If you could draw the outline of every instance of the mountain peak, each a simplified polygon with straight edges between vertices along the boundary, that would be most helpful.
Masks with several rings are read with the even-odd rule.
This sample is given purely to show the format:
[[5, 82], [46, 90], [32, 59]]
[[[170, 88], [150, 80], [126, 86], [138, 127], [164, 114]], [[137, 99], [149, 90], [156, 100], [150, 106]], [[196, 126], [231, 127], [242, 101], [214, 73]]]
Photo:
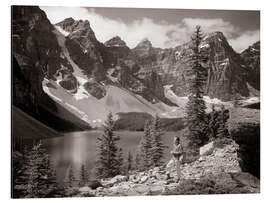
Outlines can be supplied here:
[[71, 17], [67, 18], [66, 18], [61, 22], [65, 21], [66, 22], [74, 22], [75, 20]]
[[144, 38], [144, 40], [143, 38], [135, 48], [151, 48], [152, 47], [152, 43], [151, 42], [148, 38]]
[[116, 36], [112, 38], [104, 43], [105, 46], [110, 47], [122, 47], [126, 46], [126, 43], [118, 36]]
[[71, 33], [74, 31], [82, 29], [89, 29], [91, 30], [90, 24], [88, 20], [75, 20], [71, 17], [67, 18], [60, 22], [55, 24], [55, 25], [60, 27], [65, 31]]
[[223, 41], [227, 41], [226, 37], [224, 35], [221, 31], [217, 31], [210, 33], [206, 34], [206, 36], [202, 39], [205, 40], [217, 40], [221, 42]]

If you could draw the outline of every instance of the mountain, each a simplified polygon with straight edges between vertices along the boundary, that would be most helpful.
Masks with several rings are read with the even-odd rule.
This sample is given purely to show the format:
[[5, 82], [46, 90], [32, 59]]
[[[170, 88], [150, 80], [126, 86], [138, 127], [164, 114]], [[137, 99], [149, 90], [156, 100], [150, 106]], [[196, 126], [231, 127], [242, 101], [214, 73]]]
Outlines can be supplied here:
[[31, 6], [12, 6], [12, 66], [13, 96], [12, 100], [14, 105], [41, 122], [56, 130], [65, 132], [68, 131], [89, 129], [90, 128], [89, 124], [85, 122], [60, 106], [50, 97], [43, 91], [42, 81], [46, 78], [50, 80], [55, 81], [59, 70], [63, 69], [65, 67], [67, 75], [72, 71], [72, 67], [66, 58], [61, 53], [61, 49], [57, 42], [57, 38], [53, 32], [55, 28], [48, 20], [45, 13], [37, 7]]
[[247, 78], [249, 85], [250, 85], [257, 90], [260, 90], [260, 41], [257, 42], [250, 46], [241, 53], [241, 57], [248, 68]]
[[[220, 32], [215, 32], [205, 36], [201, 44], [201, 49], [205, 49], [209, 56], [208, 73], [207, 83], [205, 87], [205, 94], [212, 98], [216, 98], [224, 100], [231, 100], [237, 97], [237, 95], [244, 97], [250, 96], [245, 82], [247, 79], [247, 72], [245, 64], [242, 64], [241, 57], [232, 48], [228, 43], [224, 35]], [[132, 51], [141, 67], [140, 74], [143, 75], [154, 70], [160, 75], [163, 85], [173, 85], [172, 89], [179, 96], [187, 96], [189, 92], [187, 85], [187, 81], [189, 77], [189, 67], [188, 60], [192, 51], [190, 47], [191, 43], [190, 42], [170, 49], [165, 49], [153, 48], [151, 44], [148, 40], [144, 40], [135, 47]]]
[[[154, 47], [149, 39], [144, 39], [131, 50], [119, 36], [115, 36], [104, 43], [98, 41], [91, 27], [91, 23], [87, 20], [76, 20], [68, 18], [54, 25], [48, 20], [45, 13], [37, 7], [27, 6], [13, 6], [12, 19], [13, 79], [13, 97], [14, 105], [22, 109], [25, 103], [29, 107], [27, 112], [53, 128], [59, 130], [60, 126], [74, 125], [70, 128], [82, 129], [101, 124], [109, 112], [115, 113], [142, 112], [152, 115], [157, 113], [162, 117], [170, 118], [183, 117], [185, 106], [189, 92], [187, 82], [190, 76], [188, 60], [191, 52], [191, 41], [173, 48], [165, 49]], [[209, 55], [207, 82], [205, 88], [205, 98], [209, 110], [212, 103], [231, 105], [230, 100], [243, 99], [250, 96], [251, 86], [255, 86], [256, 80], [252, 78], [252, 71], [259, 71], [258, 65], [250, 66], [250, 60], [256, 65], [259, 60], [258, 53], [251, 53], [253, 49], [239, 54], [234, 51], [223, 34], [219, 32], [215, 32], [206, 35], [200, 45]], [[52, 118], [59, 118], [66, 125], [53, 125]]]

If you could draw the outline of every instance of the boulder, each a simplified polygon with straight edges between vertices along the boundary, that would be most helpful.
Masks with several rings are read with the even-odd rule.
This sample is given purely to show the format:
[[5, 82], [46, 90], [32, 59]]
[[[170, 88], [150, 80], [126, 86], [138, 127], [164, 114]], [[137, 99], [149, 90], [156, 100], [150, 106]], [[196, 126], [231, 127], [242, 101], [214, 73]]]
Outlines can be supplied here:
[[105, 185], [103, 186], [110, 187], [118, 183], [123, 182], [128, 180], [128, 177], [126, 176], [120, 175], [118, 175], [114, 177], [108, 181], [103, 183]]
[[142, 178], [141, 176], [140, 183], [142, 184], [146, 182], [149, 178], [148, 176], [143, 176]]
[[204, 156], [208, 155], [212, 153], [214, 149], [214, 142], [213, 141], [201, 147], [200, 148], [200, 156]]
[[89, 187], [94, 190], [100, 187], [103, 187], [103, 185], [101, 184], [102, 183], [97, 180], [91, 180], [88, 186]]
[[161, 195], [162, 191], [163, 191], [164, 187], [163, 185], [155, 185], [151, 186], [149, 191], [148, 191], [147, 195]]
[[80, 193], [81, 192], [84, 193], [91, 192], [92, 191], [91, 188], [90, 188], [87, 186], [83, 187], [82, 187], [78, 189]]
[[230, 117], [228, 121], [228, 129], [233, 139], [239, 146], [239, 150], [237, 150], [238, 155], [241, 160], [240, 162], [241, 168], [244, 172], [248, 172], [254, 175], [259, 178], [260, 176], [260, 110], [255, 109], [241, 108], [231, 108], [230, 111]]

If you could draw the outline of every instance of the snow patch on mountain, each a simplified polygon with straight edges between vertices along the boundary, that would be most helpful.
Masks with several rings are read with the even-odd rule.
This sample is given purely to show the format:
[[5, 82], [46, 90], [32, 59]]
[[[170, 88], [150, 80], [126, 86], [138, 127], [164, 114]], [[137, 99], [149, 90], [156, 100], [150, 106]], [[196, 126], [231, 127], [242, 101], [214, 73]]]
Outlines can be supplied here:
[[67, 36], [71, 33], [64, 30], [59, 26], [56, 26], [55, 24], [55, 28], [62, 34], [66, 37]]
[[88, 80], [79, 76], [75, 76], [78, 82], [78, 85], [77, 92], [73, 95], [76, 100], [85, 99], [83, 98], [88, 98], [90, 95], [84, 87], [84, 85], [87, 81], [88, 83]]
[[118, 82], [118, 78], [117, 77], [113, 77], [112, 75], [114, 71], [114, 70], [112, 67], [110, 70], [109, 68], [107, 72], [107, 76], [111, 81], [116, 82]]
[[[179, 108], [181, 108], [183, 112], [185, 111], [185, 107], [188, 101], [188, 97], [180, 97], [175, 94], [171, 88], [174, 85], [165, 85], [164, 87], [164, 91], [165, 97], [169, 99], [171, 101], [179, 106]], [[207, 109], [205, 110], [208, 112], [212, 111], [211, 110], [211, 106], [214, 105], [219, 106], [223, 105], [228, 108], [232, 107], [234, 105], [230, 102], [224, 102], [219, 99], [215, 98], [211, 98], [208, 96], [204, 96], [203, 98], [206, 104]]]

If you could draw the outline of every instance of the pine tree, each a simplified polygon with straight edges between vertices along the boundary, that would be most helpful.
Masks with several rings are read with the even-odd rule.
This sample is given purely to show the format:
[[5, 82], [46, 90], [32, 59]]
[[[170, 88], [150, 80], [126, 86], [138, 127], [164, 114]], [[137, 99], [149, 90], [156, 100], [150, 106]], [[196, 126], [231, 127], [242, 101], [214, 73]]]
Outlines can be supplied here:
[[160, 125], [160, 119], [157, 114], [152, 121], [150, 128], [150, 133], [152, 140], [150, 152], [151, 152], [151, 160], [150, 164], [155, 167], [158, 166], [162, 166], [160, 165], [164, 164], [163, 157], [164, 159], [164, 150], [166, 147], [163, 143], [162, 138], [163, 132]]
[[221, 111], [219, 112], [218, 119], [218, 126], [219, 124], [217, 131], [217, 138], [228, 138], [229, 136], [229, 134], [227, 126], [227, 121], [229, 117], [228, 112], [225, 108], [223, 104], [221, 107]]
[[119, 148], [118, 151], [117, 155], [118, 167], [118, 171], [115, 173], [120, 174], [124, 173], [123, 172], [124, 167], [123, 166], [124, 162], [123, 164], [124, 160], [123, 155], [122, 148]]
[[88, 183], [89, 179], [88, 180], [89, 176], [86, 169], [85, 164], [83, 164], [81, 165], [80, 174], [80, 180], [79, 184], [80, 186], [84, 186]]
[[12, 197], [17, 198], [24, 197], [28, 194], [26, 192], [28, 177], [29, 176], [25, 174], [26, 166], [28, 161], [26, 158], [26, 154], [29, 153], [28, 148], [24, 147], [22, 155], [18, 152], [13, 152], [12, 155], [12, 162], [13, 160], [12, 167], [12, 174], [13, 186]]
[[22, 177], [23, 176], [25, 182], [23, 186], [24, 191], [23, 193], [24, 197], [32, 198], [51, 197], [58, 197], [63, 195], [63, 190], [58, 184], [56, 178], [56, 174], [51, 165], [49, 156], [45, 150], [42, 146], [41, 142], [37, 143], [39, 144], [33, 146], [32, 150], [26, 153], [25, 158], [25, 162], [22, 167], [23, 171]]
[[219, 126], [218, 121], [218, 115], [219, 115], [216, 109], [215, 110], [215, 106], [213, 103], [212, 108], [212, 110], [209, 116], [210, 117], [208, 122], [209, 134], [209, 139], [213, 140], [214, 139], [215, 139], [217, 135], [217, 131]]
[[73, 168], [71, 165], [70, 168], [68, 172], [68, 176], [67, 179], [68, 177], [67, 184], [68, 182], [68, 187], [72, 187], [75, 181], [75, 178]]
[[143, 136], [142, 134], [141, 140], [139, 145], [140, 155], [140, 168], [143, 170], [145, 170], [150, 168], [152, 163], [152, 150], [151, 152], [152, 146], [152, 139], [151, 135], [150, 126], [151, 124], [149, 120], [147, 120], [145, 124], [144, 131]]
[[127, 159], [126, 163], [127, 161], [127, 167], [126, 168], [128, 174], [130, 170], [131, 171], [133, 168], [133, 157], [130, 151], [128, 153]]
[[189, 86], [190, 94], [188, 98], [188, 102], [186, 108], [186, 121], [188, 129], [188, 135], [191, 142], [190, 143], [193, 147], [197, 148], [202, 145], [207, 141], [207, 136], [206, 129], [207, 131], [206, 114], [205, 112], [206, 108], [205, 101], [203, 100], [204, 88], [207, 75], [207, 70], [203, 66], [203, 65], [207, 59], [207, 57], [204, 51], [200, 49], [200, 44], [202, 40], [203, 34], [202, 34], [200, 26], [196, 26], [196, 29], [194, 33], [191, 38], [192, 40], [192, 53], [189, 62], [191, 69], [190, 73], [192, 77], [189, 81]]
[[121, 138], [120, 137], [114, 134], [114, 125], [115, 123], [113, 119], [113, 114], [109, 113], [105, 122], [104, 129], [104, 133], [98, 138], [97, 143], [97, 152], [96, 169], [95, 167], [96, 172], [96, 176], [99, 178], [107, 178], [112, 177], [118, 174], [119, 174], [120, 169], [119, 162], [119, 154], [118, 156], [119, 149], [117, 145], [117, 141]]
[[141, 171], [143, 169], [141, 161], [141, 157], [142, 157], [140, 149], [140, 144], [137, 150], [136, 149], [135, 162], [135, 168], [137, 171]]

